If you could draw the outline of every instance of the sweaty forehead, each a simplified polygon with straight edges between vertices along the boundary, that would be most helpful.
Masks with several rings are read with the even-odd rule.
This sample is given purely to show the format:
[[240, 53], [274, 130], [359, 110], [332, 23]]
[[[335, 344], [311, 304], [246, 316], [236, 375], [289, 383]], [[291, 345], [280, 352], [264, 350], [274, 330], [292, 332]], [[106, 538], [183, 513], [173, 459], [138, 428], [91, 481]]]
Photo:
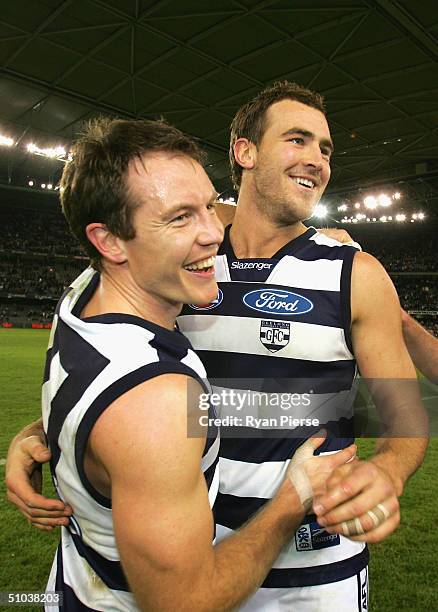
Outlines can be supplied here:
[[265, 135], [269, 130], [271, 133], [282, 134], [295, 127], [314, 133], [319, 138], [330, 139], [330, 132], [327, 120], [324, 114], [317, 109], [306, 105], [297, 101], [286, 99], [275, 103], [270, 106], [266, 112], [265, 127]]
[[153, 152], [132, 160], [128, 167], [127, 184], [131, 193], [137, 200], [152, 199], [157, 199], [170, 204], [181, 198], [190, 201], [199, 198], [209, 198], [213, 188], [211, 183], [202, 166], [195, 160], [185, 155], [162, 152]]

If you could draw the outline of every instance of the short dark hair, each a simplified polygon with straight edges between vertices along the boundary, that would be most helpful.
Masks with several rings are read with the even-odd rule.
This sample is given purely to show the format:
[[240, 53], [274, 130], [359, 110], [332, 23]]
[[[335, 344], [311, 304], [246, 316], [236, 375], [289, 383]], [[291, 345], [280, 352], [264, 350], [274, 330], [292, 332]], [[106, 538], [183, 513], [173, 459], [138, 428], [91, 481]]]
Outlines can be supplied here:
[[266, 128], [265, 122], [267, 109], [275, 103], [287, 99], [293, 100], [314, 108], [326, 115], [326, 110], [323, 96], [296, 83], [285, 80], [275, 82], [261, 91], [257, 95], [238, 110], [231, 124], [230, 146], [229, 153], [233, 185], [236, 189], [240, 188], [243, 168], [237, 163], [234, 154], [234, 145], [237, 139], [245, 138], [257, 145], [261, 140]]
[[126, 182], [126, 175], [130, 161], [146, 153], [161, 151], [185, 155], [201, 163], [204, 163], [204, 154], [194, 140], [163, 120], [125, 120], [100, 117], [89, 122], [72, 149], [72, 159], [66, 163], [62, 176], [60, 187], [60, 196], [62, 208], [72, 231], [88, 254], [94, 267], [101, 270], [101, 255], [89, 241], [86, 235], [86, 225], [95, 222], [104, 223], [111, 233], [125, 240], [130, 240], [136, 236], [132, 220], [133, 212], [137, 206], [131, 200]]

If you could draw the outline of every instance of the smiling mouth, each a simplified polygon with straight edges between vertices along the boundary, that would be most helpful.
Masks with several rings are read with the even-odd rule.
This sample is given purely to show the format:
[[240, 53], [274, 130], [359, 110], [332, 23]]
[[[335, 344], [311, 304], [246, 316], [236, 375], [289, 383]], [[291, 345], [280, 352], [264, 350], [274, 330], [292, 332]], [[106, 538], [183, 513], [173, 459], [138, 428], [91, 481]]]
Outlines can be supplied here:
[[184, 270], [195, 274], [204, 276], [208, 276], [214, 273], [214, 268], [215, 258], [216, 257], [212, 256], [204, 260], [184, 266]]
[[316, 185], [316, 183], [311, 180], [299, 177], [291, 177], [293, 182], [294, 182], [301, 186], [310, 190], [314, 189]]

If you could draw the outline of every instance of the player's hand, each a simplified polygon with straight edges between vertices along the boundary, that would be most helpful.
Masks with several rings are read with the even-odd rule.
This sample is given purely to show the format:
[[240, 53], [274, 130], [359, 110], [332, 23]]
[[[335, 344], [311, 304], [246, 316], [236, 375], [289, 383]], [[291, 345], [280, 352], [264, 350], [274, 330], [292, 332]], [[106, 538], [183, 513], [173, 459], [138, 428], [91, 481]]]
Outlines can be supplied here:
[[[29, 432], [29, 428], [17, 435], [13, 440], [9, 448], [6, 465], [6, 476], [7, 496], [9, 501], [14, 504], [30, 523], [41, 530], [51, 531], [54, 527], [68, 524], [72, 509], [60, 500], [48, 499], [41, 495], [42, 480], [41, 475], [41, 466], [50, 459], [50, 452], [45, 445], [41, 431], [36, 427]], [[32, 431], [32, 435], [24, 435]]]
[[314, 498], [313, 508], [317, 518], [318, 523], [330, 533], [338, 533], [346, 536], [355, 541], [374, 543], [382, 541], [396, 529], [400, 521], [399, 503], [394, 482], [386, 471], [371, 461], [359, 461], [339, 467], [327, 481], [327, 491], [323, 494]]
[[354, 241], [347, 231], [343, 229], [329, 228], [318, 228], [318, 232], [319, 232], [330, 238], [334, 239], [343, 244], [353, 243]]
[[295, 488], [306, 513], [311, 509], [313, 499], [315, 495], [321, 495], [326, 488], [326, 482], [336, 469], [354, 459], [356, 455], [357, 448], [354, 444], [338, 452], [329, 455], [315, 456], [314, 451], [319, 448], [326, 438], [326, 432], [323, 430], [307, 440], [294, 454], [287, 469], [287, 474]]

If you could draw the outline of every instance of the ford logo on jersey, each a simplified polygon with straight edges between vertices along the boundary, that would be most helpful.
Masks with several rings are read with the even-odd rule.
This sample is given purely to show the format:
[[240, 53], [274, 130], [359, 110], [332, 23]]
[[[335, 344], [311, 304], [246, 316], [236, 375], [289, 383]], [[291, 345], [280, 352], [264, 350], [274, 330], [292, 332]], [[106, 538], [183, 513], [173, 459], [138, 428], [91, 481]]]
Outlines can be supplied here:
[[208, 310], [213, 309], [220, 305], [222, 303], [223, 299], [223, 292], [219, 288], [217, 298], [210, 303], [209, 304], [201, 305], [197, 305], [191, 304], [189, 305], [191, 309], [198, 310]]
[[281, 316], [298, 315], [307, 313], [313, 309], [313, 303], [308, 299], [298, 294], [281, 289], [262, 289], [252, 291], [244, 295], [243, 299], [243, 303], [251, 309], [265, 313], [272, 314], [276, 314]]

